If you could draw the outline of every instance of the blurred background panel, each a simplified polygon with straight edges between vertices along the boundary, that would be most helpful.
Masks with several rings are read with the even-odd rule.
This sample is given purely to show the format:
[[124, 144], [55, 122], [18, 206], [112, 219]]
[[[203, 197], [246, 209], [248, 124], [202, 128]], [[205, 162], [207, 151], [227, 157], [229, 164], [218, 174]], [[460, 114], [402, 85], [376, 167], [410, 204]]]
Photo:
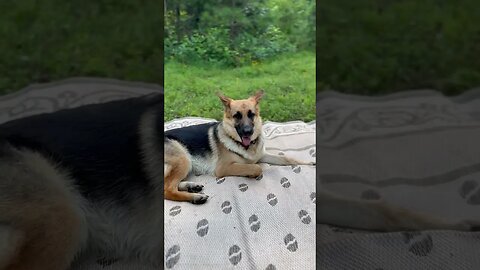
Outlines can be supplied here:
[[157, 0], [124, 0], [120, 1], [108, 0], [85, 1], [81, 0], [64, 1], [60, 0], [2, 0], [0, 6], [0, 94], [14, 92], [33, 83], [48, 82], [71, 77], [97, 77], [162, 84], [163, 80], [163, 45], [162, 27], [163, 23], [162, 2]]
[[438, 90], [445, 94], [454, 95], [480, 85], [480, 6], [478, 0], [420, 0], [322, 0], [318, 7], [317, 26], [317, 38], [318, 66], [317, 82], [320, 90], [332, 89], [343, 92], [359, 94], [377, 95], [409, 89], [429, 88]]

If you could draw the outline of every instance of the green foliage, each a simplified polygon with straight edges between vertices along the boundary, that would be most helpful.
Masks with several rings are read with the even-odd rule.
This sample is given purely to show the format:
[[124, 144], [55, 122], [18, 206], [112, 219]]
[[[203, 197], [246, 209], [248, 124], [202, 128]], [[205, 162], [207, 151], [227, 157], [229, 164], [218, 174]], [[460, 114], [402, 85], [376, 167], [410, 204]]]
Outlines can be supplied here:
[[178, 42], [172, 39], [167, 39], [165, 42], [165, 53], [171, 57], [169, 58], [182, 62], [196, 63], [205, 61], [211, 64], [226, 65], [235, 65], [235, 61], [238, 53], [230, 48], [228, 37], [228, 30], [216, 28], [209, 28], [206, 33], [196, 32], [187, 37], [183, 37], [180, 42]]
[[455, 94], [480, 84], [480, 6], [477, 0], [451, 1], [428, 0], [422, 1], [409, 0], [397, 1], [361, 0], [357, 1], [343, 0], [324, 0], [321, 5], [317, 21], [317, 47], [319, 63], [317, 77], [325, 88], [360, 94], [380, 94], [408, 89], [430, 88], [439, 90], [447, 94]]
[[291, 52], [295, 51], [295, 46], [290, 43], [287, 37], [278, 27], [274, 26], [270, 26], [265, 30], [266, 31], [258, 36], [252, 35], [248, 33], [242, 33], [237, 39], [238, 49], [243, 57], [245, 62], [256, 61], [262, 61], [264, 60], [286, 52]]
[[315, 23], [316, 17], [315, 15], [316, 1], [312, 0], [301, 1], [281, 0], [271, 0], [266, 4], [268, 4], [272, 19], [277, 27], [287, 36], [290, 43], [294, 44], [301, 49], [309, 49], [315, 47]]
[[291, 52], [295, 50], [294, 46], [289, 43], [286, 38], [277, 27], [271, 26], [267, 30], [259, 36], [255, 36], [248, 33], [242, 33], [231, 43], [228, 30], [214, 27], [207, 29], [204, 33], [200, 32], [195, 32], [188, 37], [183, 37], [181, 41], [177, 42], [171, 39], [167, 39], [165, 45], [165, 52], [170, 58], [183, 63], [200, 63], [204, 62], [215, 65], [224, 66], [239, 66], [256, 61], [262, 61], [271, 57], [287, 52]]
[[296, 120], [310, 121], [315, 119], [315, 54], [311, 52], [301, 52], [292, 54], [286, 54], [261, 63], [256, 63], [236, 68], [227, 69], [208, 65], [187, 65], [173, 61], [166, 63], [165, 70], [165, 121], [180, 117], [193, 116], [221, 119], [222, 115], [222, 106], [214, 92], [221, 91], [233, 98], [245, 98], [259, 88], [263, 88], [266, 93], [262, 103], [262, 116], [264, 120], [280, 122]]
[[[165, 27], [166, 38], [165, 43], [165, 51], [166, 59], [186, 63], [206, 63], [224, 66], [239, 66], [268, 59], [275, 56], [300, 49], [313, 48], [315, 36], [314, 31], [314, 9], [315, 3], [310, 0], [302, 0], [291, 3], [287, 1], [267, 0], [269, 1], [238, 0], [236, 1], [177, 1], [167, 4], [167, 13]], [[287, 12], [283, 9], [293, 9]]]

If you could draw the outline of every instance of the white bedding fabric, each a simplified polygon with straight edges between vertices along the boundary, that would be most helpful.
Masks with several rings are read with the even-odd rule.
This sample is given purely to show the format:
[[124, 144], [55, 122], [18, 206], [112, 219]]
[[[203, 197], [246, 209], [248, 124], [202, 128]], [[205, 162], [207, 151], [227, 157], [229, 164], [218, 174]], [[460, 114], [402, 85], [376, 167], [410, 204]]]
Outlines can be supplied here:
[[[182, 202], [165, 201], [165, 268], [175, 269], [315, 269], [315, 166], [272, 166], [261, 164], [265, 172], [260, 180], [241, 177], [229, 177], [218, 179], [212, 176], [197, 176], [188, 180], [204, 184], [204, 192], [211, 196], [205, 205], [194, 205]], [[267, 151], [274, 153], [281, 153], [307, 161], [315, 161], [315, 123], [306, 124], [302, 122], [290, 122], [288, 123], [266, 123], [264, 129]], [[203, 123], [210, 120], [195, 118], [184, 118], [165, 124], [165, 130], [188, 125]]]

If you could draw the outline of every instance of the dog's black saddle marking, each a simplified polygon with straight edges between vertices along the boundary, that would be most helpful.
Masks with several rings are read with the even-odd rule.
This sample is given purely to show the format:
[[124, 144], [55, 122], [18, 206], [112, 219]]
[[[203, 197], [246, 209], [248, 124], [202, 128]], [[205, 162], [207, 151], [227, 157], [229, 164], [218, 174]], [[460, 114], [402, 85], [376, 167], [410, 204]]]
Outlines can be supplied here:
[[[108, 199], [127, 204], [132, 199], [147, 195], [152, 190], [150, 181], [147, 177], [142, 162], [139, 131], [140, 117], [149, 109], [154, 109], [157, 119], [155, 127], [159, 137], [163, 134], [163, 93], [151, 95], [100, 104], [91, 105], [23, 118], [0, 125], [0, 145], [7, 143], [17, 148], [27, 148], [38, 152], [58, 163], [70, 173], [83, 196], [90, 200], [103, 200]], [[161, 157], [163, 152], [163, 144], [159, 150]]]
[[179, 128], [166, 131], [164, 136], [166, 140], [167, 139], [175, 140], [181, 143], [186, 146], [191, 155], [196, 156], [204, 156], [207, 154], [211, 153], [212, 150], [210, 146], [208, 132], [211, 127], [215, 127], [219, 124], [216, 122], [203, 124], [195, 125]]

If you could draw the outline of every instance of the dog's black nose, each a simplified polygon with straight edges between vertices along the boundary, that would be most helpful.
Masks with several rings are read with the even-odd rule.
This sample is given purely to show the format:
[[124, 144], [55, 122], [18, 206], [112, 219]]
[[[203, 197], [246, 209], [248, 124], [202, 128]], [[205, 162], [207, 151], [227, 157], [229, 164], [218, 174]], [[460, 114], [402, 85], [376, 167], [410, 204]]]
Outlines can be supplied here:
[[253, 133], [253, 127], [251, 126], [244, 126], [242, 129], [242, 131], [243, 135], [247, 136], [251, 136]]

